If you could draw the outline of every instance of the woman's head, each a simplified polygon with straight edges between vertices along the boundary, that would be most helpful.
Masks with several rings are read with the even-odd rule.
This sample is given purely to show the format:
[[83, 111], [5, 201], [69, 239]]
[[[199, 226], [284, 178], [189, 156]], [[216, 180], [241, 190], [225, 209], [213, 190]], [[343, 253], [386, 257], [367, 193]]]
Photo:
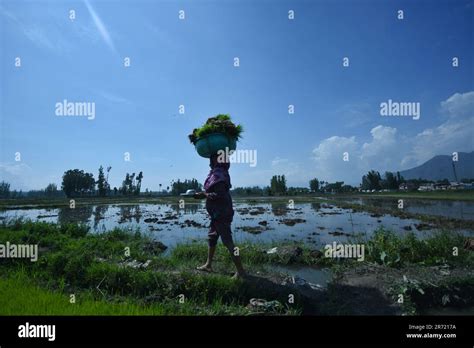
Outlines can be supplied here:
[[210, 164], [209, 164], [212, 170], [213, 169], [219, 167], [227, 169], [229, 169], [230, 165], [229, 161], [228, 160], [225, 155], [223, 156], [222, 156], [218, 154], [212, 154], [210, 158]]

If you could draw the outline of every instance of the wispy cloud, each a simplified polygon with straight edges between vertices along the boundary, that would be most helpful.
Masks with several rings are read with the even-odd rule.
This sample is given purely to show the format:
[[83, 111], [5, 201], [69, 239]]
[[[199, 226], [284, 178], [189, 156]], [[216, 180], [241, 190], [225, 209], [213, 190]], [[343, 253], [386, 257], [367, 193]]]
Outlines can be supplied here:
[[32, 168], [28, 165], [22, 162], [12, 162], [8, 163], [4, 162], [0, 162], [0, 177], [2, 181], [6, 181], [12, 185], [11, 189], [20, 189], [27, 190], [31, 189], [35, 187], [45, 187], [44, 183], [40, 183], [39, 180], [41, 180], [38, 175], [34, 175]]
[[148, 21], [145, 21], [144, 24], [145, 30], [146, 28], [146, 33], [147, 33], [153, 36], [154, 41], [158, 40], [159, 43], [167, 46], [167, 48], [177, 48], [181, 46], [180, 41], [175, 38], [171, 37], [171, 36], [167, 31], [152, 23]]
[[106, 27], [101, 19], [95, 10], [90, 3], [89, 0], [84, 0], [84, 2], [94, 22], [94, 23], [102, 38], [108, 47], [115, 53], [117, 53], [114, 43]]
[[340, 124], [347, 128], [355, 128], [359, 127], [364, 126], [370, 123], [371, 119], [370, 115], [373, 113], [372, 107], [370, 103], [366, 101], [362, 102], [357, 102], [344, 104], [336, 109], [333, 113], [333, 117], [341, 120]]
[[0, 12], [5, 16], [11, 20], [17, 23], [18, 24], [20, 24], [20, 22], [16, 16], [12, 13], [1, 6], [0, 7]]
[[284, 163], [288, 163], [288, 159], [284, 158], [277, 157], [273, 159], [271, 163], [273, 167], [274, 166], [278, 166], [280, 164]]
[[108, 101], [113, 103], [126, 104], [131, 104], [131, 102], [130, 100], [112, 93], [106, 91], [100, 90], [95, 90], [96, 93], [100, 96]]
[[59, 46], [53, 43], [48, 37], [42, 29], [36, 26], [33, 26], [29, 28], [25, 27], [24, 29], [24, 33], [29, 40], [38, 45], [41, 46], [47, 47], [49, 49], [54, 50], [58, 50]]
[[23, 33], [31, 42], [40, 47], [45, 47], [52, 50], [58, 51], [64, 48], [62, 44], [59, 40], [56, 40], [56, 43], [50, 39], [51, 35], [47, 35], [45, 31], [41, 26], [34, 24], [29, 24], [27, 25], [16, 16], [15, 14], [0, 6], [0, 13], [12, 22], [16, 24]]

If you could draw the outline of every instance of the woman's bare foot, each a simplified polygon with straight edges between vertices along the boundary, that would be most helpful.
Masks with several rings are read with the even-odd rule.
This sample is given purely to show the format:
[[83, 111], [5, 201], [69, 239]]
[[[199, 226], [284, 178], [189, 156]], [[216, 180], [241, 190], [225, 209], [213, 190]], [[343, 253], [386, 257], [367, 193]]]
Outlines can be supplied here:
[[195, 269], [202, 271], [209, 272], [213, 272], [213, 270], [211, 266], [206, 263], [207, 264], [201, 265], [203, 266], [199, 266]]

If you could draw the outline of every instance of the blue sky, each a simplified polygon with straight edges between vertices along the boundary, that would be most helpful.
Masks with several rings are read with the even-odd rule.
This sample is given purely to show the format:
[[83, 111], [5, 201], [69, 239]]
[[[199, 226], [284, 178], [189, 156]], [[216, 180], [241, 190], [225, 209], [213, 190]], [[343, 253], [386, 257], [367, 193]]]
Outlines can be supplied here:
[[[307, 186], [310, 178], [356, 184], [367, 170], [403, 170], [422, 163], [435, 155], [474, 150], [473, 1], [380, 1], [376, 0], [318, 1], [93, 1], [44, 1], [0, 0], [0, 118], [0, 179], [9, 181], [14, 189], [40, 189], [52, 181], [59, 185], [64, 170], [76, 168], [97, 174], [98, 165], [113, 166], [110, 176], [111, 186], [119, 186], [126, 172], [144, 171], [143, 188], [157, 190], [159, 183], [166, 187], [172, 179], [196, 178], [202, 182], [208, 171], [208, 161], [199, 157], [187, 140], [187, 134], [214, 114], [227, 113], [246, 128], [238, 149], [257, 150], [257, 165], [233, 164], [230, 172], [234, 186], [267, 185], [273, 174], [286, 174], [289, 184]], [[421, 115], [419, 121], [408, 117], [381, 117], [379, 104], [388, 100], [420, 103]], [[55, 104], [64, 100], [75, 102], [94, 102], [96, 109], [96, 118], [55, 116]], [[459, 67], [452, 67], [452, 57], [459, 57]], [[288, 10], [295, 10], [295, 19], [288, 20]], [[397, 19], [397, 10], [404, 10], [404, 20]], [[124, 67], [124, 57], [130, 57], [131, 67]], [[178, 19], [179, 10], [185, 10], [185, 20]], [[295, 105], [295, 114], [288, 114], [289, 104]], [[124, 161], [124, 152], [130, 152], [131, 162]], [[343, 67], [343, 57], [349, 57], [349, 67]], [[179, 105], [185, 105], [185, 114], [178, 114]], [[240, 58], [240, 67], [234, 67], [234, 57]], [[21, 67], [14, 66], [16, 57], [21, 58]], [[343, 152], [349, 152], [349, 161], [343, 161]], [[70, 10], [75, 10], [76, 19], [70, 20]], [[15, 161], [16, 152], [21, 153], [21, 161]]]

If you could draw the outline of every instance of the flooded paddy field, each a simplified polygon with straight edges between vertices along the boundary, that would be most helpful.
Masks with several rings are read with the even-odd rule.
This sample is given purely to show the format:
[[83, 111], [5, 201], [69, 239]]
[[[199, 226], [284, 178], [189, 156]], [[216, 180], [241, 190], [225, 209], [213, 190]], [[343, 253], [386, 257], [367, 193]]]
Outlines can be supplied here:
[[[361, 239], [370, 238], [374, 231], [382, 227], [401, 235], [414, 231], [419, 238], [424, 238], [441, 227], [415, 219], [354, 210], [349, 208], [342, 208], [330, 203], [296, 203], [290, 207], [283, 203], [253, 203], [237, 202], [234, 206], [235, 213], [232, 228], [236, 242], [270, 243], [275, 242], [303, 242], [317, 247], [334, 242], [344, 242], [354, 238]], [[146, 231], [155, 239], [160, 241], [169, 247], [184, 243], [206, 239], [209, 220], [203, 203], [187, 203], [183, 209], [177, 204], [123, 204], [84, 205], [71, 209], [67, 207], [51, 208], [15, 209], [0, 211], [0, 219], [7, 220], [18, 218], [57, 223], [86, 223], [94, 234], [118, 227], [124, 229]], [[474, 234], [471, 229], [461, 228], [457, 230], [466, 235]], [[443, 203], [454, 204], [461, 202], [438, 202], [434, 207], [441, 207]], [[420, 210], [421, 208], [410, 203], [408, 207]], [[472, 208], [472, 204], [464, 207], [467, 212]], [[453, 216], [456, 207], [452, 206]]]
[[[410, 198], [412, 199], [403, 199], [403, 209], [409, 212], [409, 213], [443, 217], [474, 221], [474, 201], [469, 201], [439, 200]], [[376, 206], [387, 209], [397, 209], [398, 199], [385, 197], [339, 197], [338, 199], [345, 202], [363, 205]]]

